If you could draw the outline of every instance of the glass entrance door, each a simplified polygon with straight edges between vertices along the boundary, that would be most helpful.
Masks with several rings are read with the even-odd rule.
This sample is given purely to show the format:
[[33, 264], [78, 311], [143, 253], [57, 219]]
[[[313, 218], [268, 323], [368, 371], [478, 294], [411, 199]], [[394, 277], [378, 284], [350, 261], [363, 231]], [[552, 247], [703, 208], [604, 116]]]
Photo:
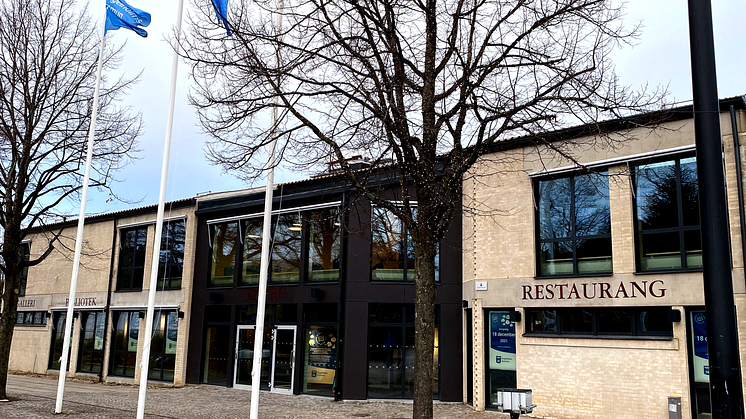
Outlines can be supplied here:
[[[247, 389], [251, 389], [252, 381], [251, 373], [253, 368], [255, 326], [238, 326], [236, 342], [236, 354], [234, 372], [234, 387]], [[261, 366], [260, 387], [261, 390], [269, 390], [270, 366], [270, 352], [272, 347], [271, 328], [264, 327], [264, 333]]]
[[[295, 348], [295, 340], [296, 326], [278, 326], [274, 328], [265, 327], [264, 331], [260, 383], [260, 389], [281, 392], [292, 393], [293, 387]], [[254, 353], [253, 349], [255, 332], [255, 326], [238, 326], [236, 346], [236, 354], [234, 372], [234, 388], [251, 389]]]
[[272, 373], [272, 391], [292, 393], [294, 372], [295, 354], [296, 326], [277, 326], [273, 333], [274, 339], [273, 364]]

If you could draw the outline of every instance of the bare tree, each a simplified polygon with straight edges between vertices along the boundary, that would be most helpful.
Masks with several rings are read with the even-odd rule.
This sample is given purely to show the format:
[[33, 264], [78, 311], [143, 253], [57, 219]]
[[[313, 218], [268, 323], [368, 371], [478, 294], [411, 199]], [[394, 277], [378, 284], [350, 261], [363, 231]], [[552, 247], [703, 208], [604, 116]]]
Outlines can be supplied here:
[[[2, 291], [2, 316], [0, 320], [0, 399], [5, 399], [9, 357], [19, 297], [23, 290], [20, 278], [23, 270], [39, 263], [52, 252], [59, 233], [43, 248], [33, 249], [36, 258], [25, 257], [22, 245], [29, 229], [66, 218], [57, 208], [67, 198], [78, 198], [81, 187], [97, 64], [102, 28], [91, 21], [86, 9], [78, 10], [73, 0], [0, 0], [0, 87], [0, 226], [0, 269], [5, 275]], [[114, 172], [135, 154], [136, 139], [141, 130], [141, 115], [130, 115], [129, 109], [116, 107], [116, 101], [133, 83], [134, 79], [119, 78], [112, 83], [104, 83], [101, 92], [99, 115], [95, 138], [91, 186], [108, 189]], [[121, 47], [106, 49], [103, 68], [112, 69], [118, 66]]]
[[[618, 83], [609, 55], [614, 47], [635, 40], [637, 26], [628, 31], [622, 25], [623, 7], [609, 0], [288, 0], [280, 11], [274, 1], [232, 0], [227, 18], [233, 37], [218, 28], [214, 10], [208, 1], [191, 18], [190, 35], [182, 39], [181, 52], [191, 63], [196, 86], [190, 96], [206, 132], [212, 137], [206, 148], [209, 159], [249, 181], [264, 171], [263, 147], [276, 135], [283, 163], [300, 170], [316, 170], [333, 161], [364, 197], [398, 216], [411, 234], [415, 253], [416, 320], [414, 418], [432, 418], [433, 309], [436, 295], [434, 261], [437, 247], [458, 207], [462, 180], [479, 157], [505, 137], [532, 135], [576, 124], [589, 123], [651, 109], [664, 96], [659, 92], [637, 93]], [[386, 200], [367, 179], [384, 165], [390, 171], [402, 205]], [[372, 162], [371, 170], [354, 170], [344, 157], [360, 153]], [[266, 122], [268, 110], [277, 106], [282, 118], [275, 128]], [[601, 136], [592, 146], [614, 146], [610, 137]], [[572, 157], [568, 151], [544, 142], [563, 158]], [[272, 22], [281, 13], [282, 30]]]

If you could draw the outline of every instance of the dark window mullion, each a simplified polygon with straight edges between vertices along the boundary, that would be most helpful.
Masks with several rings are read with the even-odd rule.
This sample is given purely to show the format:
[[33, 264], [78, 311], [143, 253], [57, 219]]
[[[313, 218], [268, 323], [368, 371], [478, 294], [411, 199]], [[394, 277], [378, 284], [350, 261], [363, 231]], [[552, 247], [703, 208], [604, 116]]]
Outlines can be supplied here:
[[570, 178], [570, 230], [570, 236], [572, 252], [573, 264], [573, 274], [576, 275], [579, 273], [577, 253], [576, 227], [575, 206], [575, 178], [574, 176]]
[[683, 204], [682, 185], [680, 159], [676, 159], [675, 164], [676, 187], [677, 191], [677, 204], [679, 236], [679, 245], [681, 264], [682, 270], [687, 268], [686, 260], [683, 224], [684, 224], [683, 217]]

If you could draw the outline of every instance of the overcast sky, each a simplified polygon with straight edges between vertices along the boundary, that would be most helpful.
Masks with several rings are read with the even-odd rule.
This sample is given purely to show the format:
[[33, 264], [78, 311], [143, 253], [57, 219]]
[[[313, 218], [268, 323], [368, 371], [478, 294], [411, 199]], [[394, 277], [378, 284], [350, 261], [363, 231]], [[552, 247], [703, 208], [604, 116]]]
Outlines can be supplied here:
[[[139, 202], [133, 205], [116, 201], [107, 202], [108, 194], [90, 193], [87, 207], [89, 214], [113, 211], [157, 203], [168, 107], [172, 52], [163, 37], [171, 33], [176, 21], [177, 0], [160, 1], [128, 0], [131, 5], [148, 11], [152, 16], [152, 23], [147, 29], [149, 36], [142, 39], [133, 32], [123, 29], [110, 33], [107, 42], [126, 42], [124, 71], [131, 75], [143, 70], [142, 79], [128, 97], [126, 103], [144, 114], [145, 131], [140, 140], [141, 158], [117, 174], [122, 183], [114, 184], [115, 193], [124, 199]], [[631, 25], [642, 21], [644, 28], [637, 45], [615, 52], [614, 58], [621, 81], [636, 88], [645, 85], [667, 85], [670, 93], [669, 101], [691, 101], [691, 83], [686, 0], [629, 0], [626, 24]], [[201, 193], [238, 189], [248, 186], [208, 163], [203, 152], [205, 138], [197, 124], [194, 110], [187, 104], [188, 66], [182, 62], [179, 66], [179, 73], [168, 185], [166, 199], [170, 200], [191, 197]], [[746, 94], [746, 55], [742, 25], [746, 22], [746, 0], [713, 0], [713, 8], [717, 65], [718, 91], [720, 98]], [[282, 172], [275, 175], [276, 183], [305, 178], [304, 174]], [[89, 7], [95, 18], [103, 19], [104, 1], [92, 0]], [[78, 206], [71, 203], [69, 213], [77, 214]]]

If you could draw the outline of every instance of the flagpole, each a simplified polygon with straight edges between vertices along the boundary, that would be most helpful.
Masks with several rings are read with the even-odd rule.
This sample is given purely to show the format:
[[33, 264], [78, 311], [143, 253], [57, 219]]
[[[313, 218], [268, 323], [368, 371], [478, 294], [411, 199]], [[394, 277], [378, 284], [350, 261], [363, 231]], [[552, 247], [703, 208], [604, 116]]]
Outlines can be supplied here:
[[99, 103], [99, 91], [102, 75], [102, 66], [106, 36], [105, 32], [101, 39], [93, 104], [91, 121], [89, 130], [85, 171], [82, 188], [82, 192], [75, 247], [72, 276], [67, 306], [62, 354], [60, 361], [59, 379], [55, 409], [55, 414], [61, 413], [68, 359], [69, 359], [70, 337], [73, 321], [73, 314], [82, 246], [88, 189], [92, 159], [92, 154]]
[[[265, 195], [263, 223], [262, 248], [256, 318], [254, 340], [251, 399], [250, 412], [250, 419], [258, 419], [259, 394], [261, 371], [261, 362], [263, 355], [263, 341], [266, 300], [271, 244], [271, 216], [273, 196], [274, 180], [275, 152], [277, 139], [276, 132], [278, 120], [277, 109], [279, 102], [277, 95], [275, 95], [271, 116], [271, 141], [269, 146]], [[278, 12], [276, 34], [282, 31], [282, 14], [284, 7], [283, 0], [277, 0]], [[276, 63], [279, 68], [279, 54], [276, 53]]]
[[176, 30], [176, 48], [173, 53], [170, 92], [170, 99], [161, 175], [159, 199], [151, 264], [151, 271], [147, 311], [145, 319], [145, 328], [144, 341], [142, 359], [140, 365], [140, 381], [137, 414], [137, 419], [143, 419], [144, 415], [152, 337], [154, 309], [157, 284], [158, 270], [165, 204], [165, 200], [173, 123], [178, 65], [180, 43], [179, 42], [182, 21], [184, 0], [179, 0]]

